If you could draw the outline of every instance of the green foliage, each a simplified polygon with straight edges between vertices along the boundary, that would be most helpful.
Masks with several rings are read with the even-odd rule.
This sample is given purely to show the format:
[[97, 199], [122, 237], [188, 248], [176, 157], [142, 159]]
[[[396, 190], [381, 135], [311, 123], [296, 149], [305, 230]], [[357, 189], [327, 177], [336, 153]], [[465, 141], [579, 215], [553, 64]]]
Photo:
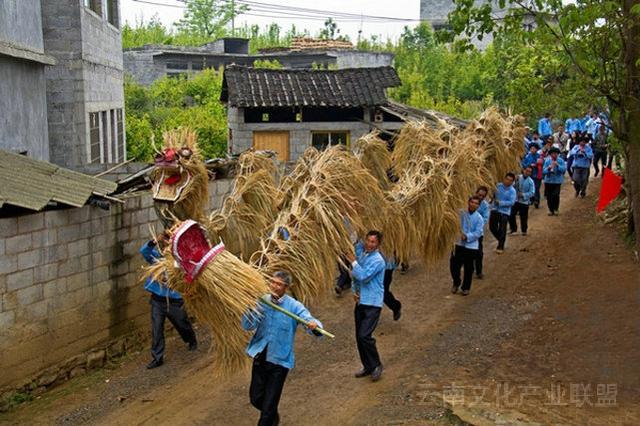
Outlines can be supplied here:
[[225, 108], [219, 100], [222, 83], [222, 72], [209, 69], [189, 77], [170, 78], [168, 77], [155, 81], [148, 89], [128, 79], [125, 80], [126, 124], [128, 154], [140, 161], [150, 161], [154, 154], [152, 142], [154, 138], [158, 147], [162, 145], [162, 133], [166, 130], [184, 126], [192, 128], [198, 133], [198, 144], [205, 158], [223, 157], [226, 151], [227, 121]]
[[255, 60], [253, 63], [253, 68], [272, 69], [282, 69], [283, 67], [281, 63], [277, 60], [270, 60], [266, 59], [268, 60]]
[[176, 23], [176, 26], [180, 32], [193, 35], [204, 39], [221, 37], [225, 35], [225, 27], [233, 18], [247, 9], [247, 6], [239, 5], [234, 8], [232, 3], [225, 0], [185, 0], [186, 6], [183, 18]]

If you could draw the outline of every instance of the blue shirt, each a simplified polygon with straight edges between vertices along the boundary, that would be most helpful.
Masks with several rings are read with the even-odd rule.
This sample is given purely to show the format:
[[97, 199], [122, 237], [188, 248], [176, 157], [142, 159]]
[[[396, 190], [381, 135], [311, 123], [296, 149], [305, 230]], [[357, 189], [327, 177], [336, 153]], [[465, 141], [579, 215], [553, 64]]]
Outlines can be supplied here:
[[517, 200], [518, 203], [526, 205], [529, 205], [535, 191], [535, 185], [531, 177], [524, 177], [524, 175], [519, 175], [515, 183], [515, 187], [518, 195]]
[[[156, 295], [163, 297], [168, 297], [174, 299], [183, 299], [180, 293], [167, 287], [165, 284], [148, 277], [145, 282], [144, 289]], [[155, 246], [156, 245], [152, 245], [152, 241], [149, 241], [142, 246], [139, 251], [147, 263], [154, 264], [163, 258]]]
[[466, 236], [466, 240], [460, 240], [456, 242], [456, 245], [475, 250], [479, 249], [479, 238], [483, 236], [484, 220], [477, 210], [471, 214], [468, 210], [460, 210], [460, 217], [462, 233]]
[[530, 152], [525, 155], [525, 156], [521, 162], [522, 169], [530, 166], [532, 167], [532, 177], [537, 179], [541, 179], [541, 176], [538, 176], [538, 169], [537, 162], [541, 155], [537, 152], [534, 154]]
[[384, 274], [386, 266], [386, 262], [378, 250], [367, 253], [364, 249], [363, 243], [359, 242], [356, 246], [356, 260], [352, 264], [352, 275], [353, 279], [352, 292], [359, 294], [359, 304], [368, 306], [383, 307], [384, 291]]
[[594, 138], [597, 133], [600, 123], [597, 117], [595, 119], [591, 118], [587, 121], [585, 125], [587, 133], [590, 133]]
[[551, 163], [553, 160], [550, 156], [545, 159], [543, 166], [544, 183], [557, 184], [563, 183], [564, 179], [564, 174], [566, 171], [566, 164], [564, 160], [560, 157], [557, 158], [557, 167], [553, 170], [551, 170]]
[[[252, 359], [267, 348], [267, 361], [289, 369], [293, 368], [295, 364], [294, 346], [295, 334], [299, 323], [288, 316], [268, 306], [260, 304], [258, 308], [260, 313], [246, 313], [242, 319], [242, 327], [246, 330], [256, 330], [247, 348], [246, 352]], [[275, 302], [284, 309], [300, 317], [306, 321], [315, 321], [322, 328], [321, 322], [314, 318], [303, 304], [290, 296], [285, 295]], [[271, 298], [271, 294], [266, 297]]]
[[515, 204], [516, 200], [516, 191], [513, 186], [505, 187], [503, 183], [498, 183], [496, 187], [496, 191], [494, 195], [494, 200], [492, 206], [491, 205], [492, 210], [496, 210], [498, 212], [506, 215], [510, 215], [511, 211], [511, 207]]
[[479, 213], [483, 220], [484, 225], [485, 225], [489, 222], [490, 212], [490, 208], [489, 203], [488, 203], [484, 200], [482, 200], [477, 211]]
[[571, 150], [569, 155], [573, 158], [572, 168], [590, 168], [593, 155], [593, 151], [589, 145], [584, 145], [584, 151], [582, 151], [580, 145], [575, 145]]
[[548, 136], [553, 134], [552, 126], [551, 124], [551, 120], [548, 118], [543, 118], [539, 120], [538, 125], [538, 134], [544, 139], [545, 136]]
[[574, 131], [579, 131], [580, 129], [580, 120], [575, 118], [570, 118], [566, 120], [565, 125], [565, 131], [570, 134]]

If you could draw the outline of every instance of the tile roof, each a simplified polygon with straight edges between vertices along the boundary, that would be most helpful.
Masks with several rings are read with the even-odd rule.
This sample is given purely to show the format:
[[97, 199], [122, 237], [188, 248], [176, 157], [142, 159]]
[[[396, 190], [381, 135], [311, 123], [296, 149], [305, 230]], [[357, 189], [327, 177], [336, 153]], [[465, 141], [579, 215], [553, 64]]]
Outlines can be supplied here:
[[401, 82], [395, 70], [391, 67], [360, 68], [333, 70], [306, 70], [260, 69], [232, 66], [225, 69], [221, 96], [221, 100], [233, 107], [272, 107], [295, 106], [319, 106], [352, 107], [382, 105], [387, 102], [385, 88], [399, 86]]
[[116, 189], [116, 183], [69, 170], [50, 163], [5, 151], [0, 151], [0, 207], [6, 204], [37, 211], [44, 209], [51, 201], [74, 207], [82, 207], [92, 195], [106, 196]]

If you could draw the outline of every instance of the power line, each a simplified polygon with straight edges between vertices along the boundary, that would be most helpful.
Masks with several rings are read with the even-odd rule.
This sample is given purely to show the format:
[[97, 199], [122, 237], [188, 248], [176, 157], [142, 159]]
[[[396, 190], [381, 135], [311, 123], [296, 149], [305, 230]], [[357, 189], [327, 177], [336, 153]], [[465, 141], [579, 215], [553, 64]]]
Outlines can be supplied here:
[[[235, 0], [235, 3], [247, 6], [249, 10], [240, 14], [252, 16], [259, 16], [275, 18], [297, 17], [301, 19], [307, 19], [314, 20], [332, 18], [337, 21], [346, 22], [376, 22], [380, 23], [395, 22], [417, 22], [421, 19], [368, 15], [346, 12], [342, 12], [285, 5], [270, 3], [259, 2], [251, 0]], [[177, 7], [185, 8], [185, 5], [174, 5], [160, 4], [164, 6]], [[135, 1], [148, 3], [155, 4], [148, 0], [132, 0]], [[175, 0], [184, 4], [186, 0]], [[276, 13], [278, 15], [267, 15]], [[276, 16], [283, 14], [287, 16]]]

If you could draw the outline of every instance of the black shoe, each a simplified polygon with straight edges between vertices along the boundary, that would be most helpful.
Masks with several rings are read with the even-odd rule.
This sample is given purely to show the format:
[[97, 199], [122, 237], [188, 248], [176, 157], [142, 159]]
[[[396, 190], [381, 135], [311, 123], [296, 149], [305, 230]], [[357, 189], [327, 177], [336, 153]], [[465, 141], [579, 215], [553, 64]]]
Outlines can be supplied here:
[[371, 376], [372, 381], [375, 382], [379, 380], [380, 380], [381, 377], [383, 372], [383, 366], [381, 365], [379, 365], [372, 371]]
[[462, 296], [465, 296], [469, 295], [470, 291], [468, 290], [462, 290], [461, 293]]
[[190, 342], [188, 346], [188, 350], [192, 352], [197, 350], [198, 346], [197, 342]]
[[163, 359], [161, 358], [158, 360], [154, 359], [145, 367], [148, 369], [153, 369], [159, 367], [163, 365]]
[[394, 321], [398, 321], [401, 317], [401, 308], [400, 308], [393, 312], [393, 319]]
[[354, 376], [357, 378], [362, 378], [371, 375], [372, 372], [367, 370], [364, 368], [363, 368], [354, 374]]
[[451, 293], [456, 294], [458, 290], [458, 286], [454, 285], [453, 285], [451, 289]]
[[482, 280], [484, 278], [484, 274], [482, 273], [478, 274], [477, 273], [476, 278]]
[[534, 203], [535, 210], [536, 209], [540, 208], [539, 207], [539, 203]]

